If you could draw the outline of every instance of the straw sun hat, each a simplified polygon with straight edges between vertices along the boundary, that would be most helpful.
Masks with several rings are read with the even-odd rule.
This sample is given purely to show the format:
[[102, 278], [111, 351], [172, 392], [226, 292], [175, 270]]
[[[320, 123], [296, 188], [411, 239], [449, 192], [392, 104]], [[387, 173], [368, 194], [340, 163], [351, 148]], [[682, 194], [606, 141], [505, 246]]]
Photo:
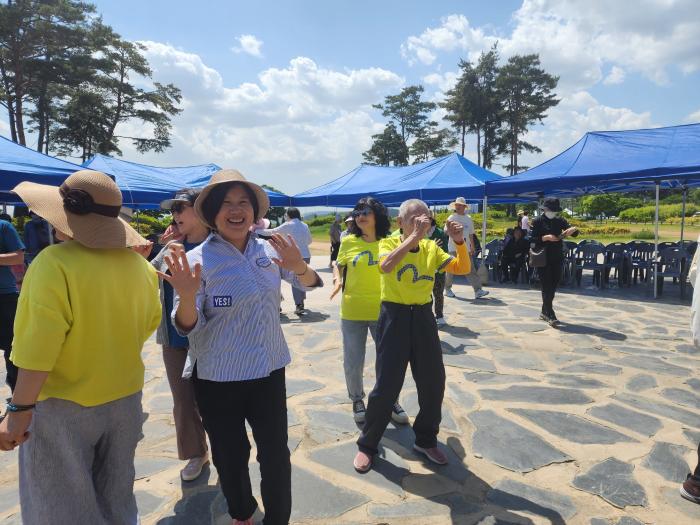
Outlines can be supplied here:
[[141, 236], [119, 216], [122, 203], [122, 194], [115, 182], [108, 176], [100, 172], [89, 170], [81, 170], [70, 175], [60, 187], [27, 182], [22, 182], [13, 189], [34, 213], [45, 219], [59, 231], [69, 236], [86, 247], [98, 249], [120, 248], [147, 245], [148, 241]]
[[457, 197], [454, 201], [449, 204], [449, 209], [454, 209], [457, 204], [466, 206], [467, 204], [464, 197]]
[[203, 222], [213, 228], [216, 226], [212, 224], [208, 224], [202, 210], [204, 202], [205, 202], [214, 188], [221, 185], [234, 182], [239, 182], [249, 187], [255, 194], [258, 206], [258, 213], [254, 220], [256, 222], [262, 218], [266, 214], [270, 207], [270, 203], [268, 195], [262, 187], [249, 181], [238, 171], [234, 169], [224, 169], [217, 172], [213, 175], [208, 183], [202, 190], [194, 205], [195, 212]]

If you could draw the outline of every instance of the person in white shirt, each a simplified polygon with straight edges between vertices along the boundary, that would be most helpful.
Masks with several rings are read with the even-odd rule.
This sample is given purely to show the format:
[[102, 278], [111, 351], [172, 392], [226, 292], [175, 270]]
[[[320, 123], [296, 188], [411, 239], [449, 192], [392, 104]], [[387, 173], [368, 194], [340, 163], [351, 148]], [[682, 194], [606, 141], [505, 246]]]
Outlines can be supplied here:
[[[468, 242], [468, 248], [471, 260], [471, 270], [467, 278], [474, 290], [475, 298], [479, 299], [488, 295], [489, 291], [483, 290], [480, 279], [477, 274], [476, 267], [473, 260], [475, 251], [471, 236], [475, 233], [473, 222], [470, 216], [466, 214], [466, 210], [467, 204], [464, 197], [457, 197], [454, 202], [450, 204], [450, 208], [456, 211], [448, 217], [447, 221], [457, 222], [463, 226], [464, 233], [464, 237]], [[456, 297], [452, 290], [453, 278], [453, 274], [445, 273], [445, 296], [453, 298]], [[456, 255], [456, 247], [451, 238], [448, 244], [448, 250], [451, 255]]]
[[528, 211], [524, 209], [523, 214], [523, 215], [520, 222], [520, 226], [523, 231], [524, 231], [525, 235], [527, 235], [529, 230], [529, 220]]
[[[273, 229], [259, 230], [257, 234], [267, 236], [275, 234], [282, 234], [286, 239], [286, 235], [291, 235], [299, 249], [305, 262], [310, 263], [310, 251], [309, 247], [312, 241], [312, 237], [309, 228], [301, 219], [300, 211], [294, 207], [289, 207], [285, 214], [285, 222], [279, 226]], [[306, 298], [306, 292], [293, 286], [292, 289], [293, 298], [296, 306], [295, 315], [302, 315], [306, 312], [304, 302]]]

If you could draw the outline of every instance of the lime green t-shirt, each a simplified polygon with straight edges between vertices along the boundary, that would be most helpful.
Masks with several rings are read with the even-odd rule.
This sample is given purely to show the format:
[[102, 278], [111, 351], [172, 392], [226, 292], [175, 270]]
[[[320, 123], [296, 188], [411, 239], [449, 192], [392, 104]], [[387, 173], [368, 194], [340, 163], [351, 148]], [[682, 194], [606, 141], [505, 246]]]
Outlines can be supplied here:
[[340, 317], [345, 320], [366, 321], [376, 321], [379, 315], [380, 305], [380, 277], [378, 263], [378, 255], [379, 241], [368, 242], [354, 235], [348, 235], [342, 239], [337, 260], [338, 265], [346, 267], [345, 284], [341, 302]]
[[144, 365], [141, 358], [142, 345], [160, 324], [161, 312], [157, 276], [154, 269], [142, 256], [127, 248], [115, 249], [89, 249], [73, 240], [44, 249], [32, 262], [24, 279], [17, 310], [11, 359], [16, 366], [24, 369], [50, 372], [38, 399], [57, 398], [71, 401], [83, 406], [95, 406], [126, 397], [141, 390], [144, 383]]
[[[430, 302], [434, 284], [435, 273], [443, 271], [453, 257], [439, 248], [434, 241], [427, 239], [421, 239], [417, 252], [409, 252], [390, 273], [381, 273], [381, 301], [385, 301], [409, 305], [421, 305]], [[380, 261], [399, 246], [402, 241], [400, 237], [388, 237], [379, 242], [379, 255]]]

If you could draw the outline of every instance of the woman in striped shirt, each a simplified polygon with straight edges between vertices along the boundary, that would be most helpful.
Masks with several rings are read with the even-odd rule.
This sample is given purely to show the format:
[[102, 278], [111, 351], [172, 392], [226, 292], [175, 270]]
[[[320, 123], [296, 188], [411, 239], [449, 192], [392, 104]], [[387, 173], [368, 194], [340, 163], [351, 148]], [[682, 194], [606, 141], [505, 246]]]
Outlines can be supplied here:
[[249, 182], [236, 170], [223, 170], [216, 173], [195, 203], [195, 212], [214, 231], [203, 243], [189, 252], [165, 257], [171, 275], [161, 275], [176, 289], [173, 316], [175, 328], [190, 341], [189, 354], [183, 375], [192, 377], [199, 410], [211, 444], [212, 457], [234, 524], [252, 524], [257, 502], [253, 496], [248, 471], [250, 448], [245, 422], [249, 422], [256, 442], [262, 480], [261, 489], [266, 525], [288, 524], [291, 511], [291, 467], [287, 439], [285, 368], [291, 359], [281, 327], [278, 312], [281, 278], [304, 290], [322, 286], [321, 278], [306, 263], [293, 239], [276, 234], [265, 240], [248, 231], [254, 222], [262, 217], [269, 207], [269, 199], [261, 187]]

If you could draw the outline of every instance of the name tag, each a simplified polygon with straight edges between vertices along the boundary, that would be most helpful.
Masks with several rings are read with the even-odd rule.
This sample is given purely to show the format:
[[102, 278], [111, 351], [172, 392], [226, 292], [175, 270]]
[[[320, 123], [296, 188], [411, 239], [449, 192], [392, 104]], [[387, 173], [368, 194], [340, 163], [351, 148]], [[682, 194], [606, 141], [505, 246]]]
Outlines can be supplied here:
[[216, 307], [231, 307], [232, 305], [232, 297], [230, 296], [214, 296], [213, 299], [213, 306]]

